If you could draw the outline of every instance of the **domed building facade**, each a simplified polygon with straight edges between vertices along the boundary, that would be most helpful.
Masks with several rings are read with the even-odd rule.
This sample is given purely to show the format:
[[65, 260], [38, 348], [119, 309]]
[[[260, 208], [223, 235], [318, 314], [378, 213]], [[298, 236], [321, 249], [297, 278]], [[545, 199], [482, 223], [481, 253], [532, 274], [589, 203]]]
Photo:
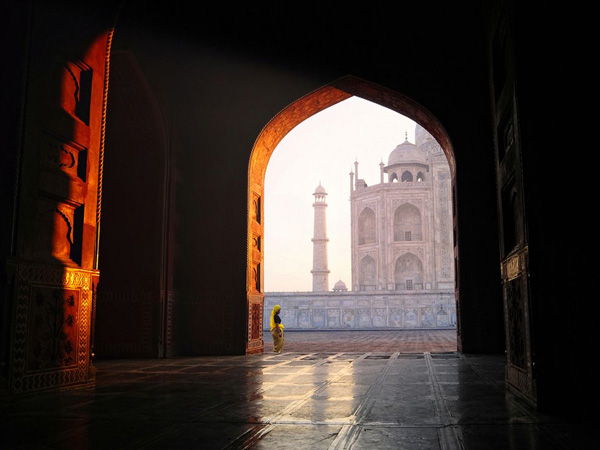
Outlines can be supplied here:
[[426, 291], [437, 290], [446, 291], [454, 289], [454, 269], [453, 258], [451, 181], [448, 163], [440, 146], [426, 130], [416, 124], [416, 144], [409, 142], [407, 138], [390, 153], [387, 165], [380, 164], [380, 183], [369, 187], [364, 180], [358, 178], [358, 160], [355, 164], [355, 172], [351, 172], [352, 274], [352, 291]]

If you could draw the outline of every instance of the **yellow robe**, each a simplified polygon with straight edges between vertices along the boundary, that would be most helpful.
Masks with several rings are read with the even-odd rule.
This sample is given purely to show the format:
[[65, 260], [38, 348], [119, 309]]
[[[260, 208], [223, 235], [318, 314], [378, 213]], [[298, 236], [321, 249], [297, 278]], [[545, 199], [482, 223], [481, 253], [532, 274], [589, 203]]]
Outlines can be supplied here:
[[271, 334], [273, 338], [274, 348], [274, 352], [279, 353], [283, 350], [284, 343], [283, 324], [275, 324], [275, 316], [281, 309], [280, 305], [275, 305], [271, 313], [270, 322], [270, 328]]

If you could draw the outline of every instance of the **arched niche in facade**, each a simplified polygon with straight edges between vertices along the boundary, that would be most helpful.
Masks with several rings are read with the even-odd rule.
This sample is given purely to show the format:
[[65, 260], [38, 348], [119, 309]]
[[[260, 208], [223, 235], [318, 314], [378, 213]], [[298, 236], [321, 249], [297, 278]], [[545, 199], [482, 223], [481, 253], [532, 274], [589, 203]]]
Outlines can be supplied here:
[[394, 241], [418, 241], [422, 240], [422, 220], [420, 210], [415, 206], [409, 203], [404, 203], [395, 209], [393, 219]]
[[359, 263], [359, 290], [375, 290], [377, 283], [376, 262], [372, 257], [367, 255], [362, 258]]
[[398, 257], [395, 263], [394, 278], [397, 290], [410, 290], [421, 287], [423, 283], [423, 264], [420, 258], [413, 253], [408, 252]]
[[372, 244], [376, 243], [376, 218], [375, 213], [372, 209], [367, 207], [359, 214], [358, 223], [358, 245], [363, 245]]
[[270, 157], [281, 140], [296, 126], [305, 120], [323, 110], [353, 96], [359, 97], [385, 107], [414, 120], [430, 133], [440, 145], [446, 155], [452, 176], [453, 192], [456, 167], [453, 147], [447, 133], [439, 121], [424, 107], [403, 94], [353, 76], [345, 76], [304, 96], [283, 109], [266, 124], [257, 138], [249, 156], [247, 202], [248, 219], [247, 234], [247, 256], [246, 287], [247, 297], [246, 320], [248, 340], [246, 344], [247, 353], [262, 351], [262, 332], [254, 332], [254, 324], [262, 324], [264, 294], [262, 283], [253, 283], [253, 274], [262, 269], [264, 256], [262, 250], [252, 244], [264, 236], [264, 220], [256, 221], [256, 217], [263, 217], [264, 178]]

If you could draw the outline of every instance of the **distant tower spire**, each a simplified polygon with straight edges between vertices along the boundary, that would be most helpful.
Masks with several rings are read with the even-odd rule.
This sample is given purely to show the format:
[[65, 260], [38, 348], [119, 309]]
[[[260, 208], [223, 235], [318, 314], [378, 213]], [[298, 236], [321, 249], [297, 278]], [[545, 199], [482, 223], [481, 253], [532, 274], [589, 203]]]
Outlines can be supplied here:
[[326, 229], [326, 210], [327, 206], [326, 199], [327, 193], [320, 183], [313, 194], [315, 198], [313, 205], [314, 209], [314, 236], [312, 240], [313, 244], [313, 269], [311, 272], [313, 275], [313, 292], [319, 292], [329, 291], [328, 276], [330, 271], [328, 269], [327, 244], [328, 241]]
[[380, 167], [380, 183], [383, 184], [384, 182], [384, 167], [385, 165], [382, 160], [379, 165]]

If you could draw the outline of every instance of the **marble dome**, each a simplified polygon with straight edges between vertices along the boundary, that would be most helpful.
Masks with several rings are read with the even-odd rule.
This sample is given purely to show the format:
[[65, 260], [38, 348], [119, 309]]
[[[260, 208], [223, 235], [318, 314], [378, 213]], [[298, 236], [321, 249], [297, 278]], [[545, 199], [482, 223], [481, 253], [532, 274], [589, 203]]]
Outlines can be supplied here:
[[423, 164], [427, 164], [425, 156], [418, 148], [416, 145], [410, 142], [406, 138], [405, 142], [399, 145], [393, 150], [389, 156], [388, 161], [388, 166], [399, 164], [409, 164], [414, 163]]
[[334, 291], [347, 291], [347, 288], [345, 283], [341, 280], [337, 281], [339, 282], [336, 282], [333, 288]]
[[316, 188], [314, 193], [317, 194], [326, 194], [326, 191], [324, 187], [319, 184], [320, 185]]

